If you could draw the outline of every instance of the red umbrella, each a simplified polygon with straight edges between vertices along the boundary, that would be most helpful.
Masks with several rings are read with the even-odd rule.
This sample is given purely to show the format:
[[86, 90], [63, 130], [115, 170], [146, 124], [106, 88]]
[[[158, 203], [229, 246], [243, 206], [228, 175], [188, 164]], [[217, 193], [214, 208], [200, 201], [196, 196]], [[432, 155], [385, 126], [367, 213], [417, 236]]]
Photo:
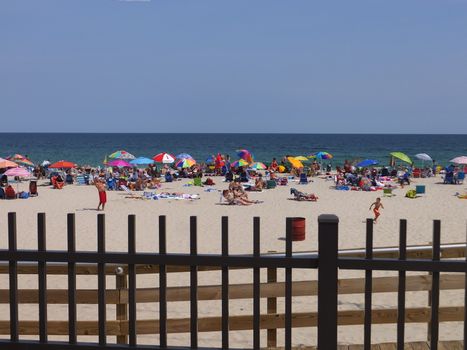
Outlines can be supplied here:
[[50, 165], [49, 164], [49, 168], [75, 168], [77, 165], [74, 163], [67, 161], [62, 160], [60, 161], [59, 161]]
[[172, 155], [167, 153], [160, 153], [156, 155], [152, 158], [152, 159], [157, 162], [164, 163], [171, 163], [175, 162], [175, 156]]

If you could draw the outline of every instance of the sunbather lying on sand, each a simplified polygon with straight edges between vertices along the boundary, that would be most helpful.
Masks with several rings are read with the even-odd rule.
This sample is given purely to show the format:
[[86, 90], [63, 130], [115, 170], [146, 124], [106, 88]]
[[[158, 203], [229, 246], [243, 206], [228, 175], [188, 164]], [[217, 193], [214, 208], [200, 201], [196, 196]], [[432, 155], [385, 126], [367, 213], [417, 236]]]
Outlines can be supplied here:
[[249, 200], [247, 196], [245, 196], [246, 194], [245, 195], [236, 197], [233, 191], [228, 190], [224, 190], [223, 193], [223, 197], [227, 202], [228, 204], [239, 205], [249, 205], [254, 204], [261, 203], [261, 201], [255, 201]]
[[294, 188], [291, 188], [290, 190], [290, 194], [294, 195], [294, 200], [303, 201], [317, 201], [318, 197], [314, 194], [309, 194], [301, 192]]

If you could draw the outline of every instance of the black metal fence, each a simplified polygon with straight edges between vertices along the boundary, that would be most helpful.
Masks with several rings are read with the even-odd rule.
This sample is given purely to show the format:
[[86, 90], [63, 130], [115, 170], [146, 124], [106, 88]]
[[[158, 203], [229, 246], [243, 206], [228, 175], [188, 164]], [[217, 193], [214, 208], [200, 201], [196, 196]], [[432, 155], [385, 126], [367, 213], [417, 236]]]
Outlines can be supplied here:
[[[128, 215], [128, 252], [105, 252], [105, 215], [100, 213], [97, 217], [97, 252], [87, 252], [76, 251], [75, 238], [75, 214], [68, 214], [67, 223], [68, 249], [64, 251], [46, 250], [46, 218], [44, 213], [38, 214], [38, 250], [17, 250], [16, 213], [8, 213], [8, 249], [0, 250], [0, 261], [8, 261], [9, 271], [10, 339], [0, 339], [0, 348], [21, 350], [28, 349], [160, 349], [171, 348], [167, 342], [167, 266], [190, 266], [190, 343], [184, 348], [189, 349], [198, 348], [198, 267], [211, 266], [222, 268], [222, 312], [221, 331], [222, 349], [230, 349], [229, 334], [229, 268], [251, 268], [253, 272], [253, 347], [258, 350], [262, 345], [260, 339], [260, 268], [285, 268], [285, 349], [292, 349], [292, 269], [318, 269], [318, 346], [320, 350], [337, 349], [338, 305], [338, 270], [365, 270], [365, 295], [364, 350], [371, 349], [372, 306], [372, 270], [399, 271], [397, 334], [397, 349], [403, 349], [405, 337], [405, 289], [406, 271], [423, 271], [432, 273], [431, 312], [431, 349], [437, 349], [439, 330], [438, 308], [439, 304], [439, 272], [458, 272], [467, 273], [467, 261], [440, 261], [440, 221], [434, 220], [432, 259], [406, 259], [407, 224], [405, 220], [400, 221], [399, 259], [373, 258], [373, 222], [368, 218], [366, 226], [366, 254], [364, 258], [338, 256], [338, 218], [333, 215], [321, 215], [318, 219], [318, 231], [319, 249], [318, 254], [292, 255], [292, 218], [286, 218], [285, 255], [260, 255], [260, 217], [253, 218], [253, 255], [229, 255], [229, 230], [227, 217], [221, 217], [222, 254], [197, 254], [197, 217], [190, 217], [190, 254], [180, 254], [166, 253], [166, 216], [159, 216], [159, 253], [136, 253], [135, 234], [135, 215]], [[159, 344], [153, 346], [139, 345], [137, 340], [136, 281], [136, 265], [159, 265]], [[119, 264], [128, 266], [128, 325], [129, 345], [107, 344], [106, 313], [106, 264]], [[77, 327], [76, 271], [77, 264], [98, 264], [98, 342], [94, 344], [78, 342]], [[49, 341], [47, 329], [47, 264], [59, 262], [68, 264], [68, 342]], [[22, 262], [36, 262], [38, 267], [39, 341], [21, 340], [18, 316], [18, 264]], [[467, 333], [467, 327], [464, 321], [464, 340]]]

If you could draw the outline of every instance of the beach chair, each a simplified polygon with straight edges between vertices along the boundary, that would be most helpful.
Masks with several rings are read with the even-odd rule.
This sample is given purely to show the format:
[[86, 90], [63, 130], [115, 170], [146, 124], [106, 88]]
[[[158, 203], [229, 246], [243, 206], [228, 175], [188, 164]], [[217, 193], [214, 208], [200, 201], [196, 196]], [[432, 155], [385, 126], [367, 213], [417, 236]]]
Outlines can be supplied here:
[[73, 184], [74, 182], [73, 176], [71, 174], [67, 174], [65, 180], [66, 184]]
[[268, 180], [266, 184], [267, 185], [266, 187], [267, 189], [271, 189], [276, 188], [277, 183], [276, 182], [275, 180]]
[[76, 180], [78, 185], [86, 185], [86, 183], [85, 176], [83, 175], [77, 175]]
[[465, 177], [465, 172], [459, 172], [457, 178], [457, 184], [463, 184]]
[[425, 185], [416, 185], [416, 194], [425, 194], [426, 192]]
[[383, 191], [383, 197], [391, 197], [395, 195], [392, 192], [393, 189], [391, 188], [384, 188]]
[[444, 184], [453, 184], [454, 182], [454, 178], [453, 173], [446, 173], [445, 177], [444, 178]]
[[417, 168], [416, 167], [413, 171], [412, 176], [415, 178], [420, 178], [421, 176], [421, 169]]
[[306, 173], [301, 173], [300, 176], [299, 180], [299, 184], [307, 184], [309, 183], [308, 180]]

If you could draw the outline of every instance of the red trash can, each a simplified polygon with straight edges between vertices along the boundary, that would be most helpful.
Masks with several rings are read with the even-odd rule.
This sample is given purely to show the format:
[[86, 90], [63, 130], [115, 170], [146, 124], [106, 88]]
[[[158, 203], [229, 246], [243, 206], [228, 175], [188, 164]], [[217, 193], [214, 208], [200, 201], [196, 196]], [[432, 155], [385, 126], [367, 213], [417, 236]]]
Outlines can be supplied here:
[[305, 222], [305, 218], [301, 217], [296, 217], [292, 218], [292, 241], [301, 241], [305, 240], [305, 226], [306, 228]]

